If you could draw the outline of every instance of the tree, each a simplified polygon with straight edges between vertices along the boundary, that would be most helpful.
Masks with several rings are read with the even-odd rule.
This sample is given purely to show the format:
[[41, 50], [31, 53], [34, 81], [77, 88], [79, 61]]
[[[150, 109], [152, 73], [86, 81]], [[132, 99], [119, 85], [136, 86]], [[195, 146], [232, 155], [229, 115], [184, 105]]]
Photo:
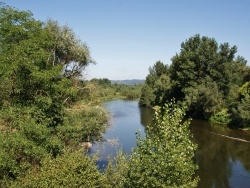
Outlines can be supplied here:
[[168, 73], [169, 73], [169, 69], [167, 65], [164, 65], [161, 61], [157, 61], [154, 65], [153, 67], [149, 67], [149, 74], [147, 75], [145, 83], [142, 89], [140, 100], [139, 104], [142, 106], [149, 106], [160, 105], [165, 102], [167, 102], [163, 100], [165, 94], [170, 88], [171, 87], [170, 80]]
[[200, 37], [200, 35], [195, 35], [184, 42], [181, 46], [181, 52], [172, 58], [172, 64], [170, 70], [171, 79], [175, 81], [176, 88], [183, 93], [182, 97], [185, 95], [182, 90], [182, 88], [191, 87], [195, 84], [200, 84], [204, 78], [209, 77], [218, 84], [219, 90], [224, 94], [225, 98], [229, 93], [229, 89], [232, 84], [241, 85], [243, 84], [243, 80], [247, 73], [246, 68], [246, 62], [243, 57], [239, 57], [235, 58], [235, 54], [237, 53], [237, 47], [235, 46], [230, 47], [228, 43], [223, 43], [219, 47], [215, 39], [206, 37]]
[[86, 44], [83, 43], [80, 39], [76, 37], [75, 33], [67, 26], [60, 26], [57, 21], [49, 20], [45, 23], [44, 29], [48, 31], [52, 44], [52, 46], [48, 49], [50, 52], [50, 57], [49, 55], [47, 60], [51, 62], [53, 66], [56, 65], [60, 65], [60, 64], [64, 66], [64, 71], [63, 75], [67, 77], [76, 77], [81, 76], [82, 72], [87, 65], [94, 62], [91, 57], [90, 54], [89, 50]]
[[183, 88], [183, 92], [185, 93], [185, 97], [183, 101], [188, 108], [187, 112], [191, 117], [203, 119], [207, 119], [213, 114], [217, 113], [221, 110], [224, 105], [223, 96], [219, 90], [218, 86], [217, 85], [210, 77], [205, 77], [199, 85], [194, 85], [191, 87]]
[[178, 106], [172, 101], [156, 111], [153, 124], [146, 127], [146, 135], [144, 139], [138, 133], [137, 138], [137, 147], [132, 152], [128, 170], [127, 179], [124, 187], [197, 187], [198, 178], [193, 176], [197, 167], [193, 162], [194, 152], [197, 146], [190, 141], [191, 135], [188, 128], [190, 120], [183, 122], [183, 119], [185, 115], [184, 108]]
[[182, 88], [189, 87], [196, 83], [201, 81], [205, 77], [210, 75], [209, 71], [212, 64], [218, 59], [217, 54], [218, 46], [217, 42], [213, 39], [206, 37], [200, 37], [200, 35], [195, 35], [187, 40], [181, 44], [181, 52], [175, 55], [172, 59], [172, 63], [170, 67], [170, 73], [171, 79], [175, 81], [177, 88], [181, 90]]
[[154, 105], [162, 105], [169, 101], [167, 100], [166, 100], [165, 96], [171, 93], [171, 86], [172, 86], [170, 78], [168, 74], [164, 74], [160, 76], [155, 82], [155, 86], [153, 92], [154, 90], [155, 98]]
[[245, 58], [239, 56], [235, 57], [237, 52], [237, 47], [235, 46], [230, 47], [229, 43], [225, 43], [218, 45], [215, 39], [197, 35], [195, 35], [181, 44], [181, 51], [172, 58], [172, 63], [170, 67], [170, 75], [172, 86], [170, 90], [171, 92], [166, 93], [165, 98], [170, 99], [174, 96], [178, 101], [185, 102], [188, 108], [188, 112], [187, 113], [196, 118], [208, 119], [213, 115], [218, 114], [225, 114], [225, 117], [229, 117], [227, 113], [221, 113], [220, 111], [228, 112], [237, 97], [236, 92], [241, 85], [247, 80], [249, 73], [249, 67], [247, 67]]
[[0, 99], [0, 103], [5, 104], [26, 106], [35, 105], [42, 113], [39, 120], [40, 122], [42, 116], [52, 127], [62, 123], [63, 119], [63, 105], [73, 101], [77, 98], [78, 87], [75, 86], [77, 82], [75, 78], [77, 78], [81, 75], [82, 71], [89, 63], [93, 62], [90, 56], [87, 45], [82, 44], [80, 40], [76, 38], [74, 32], [66, 26], [61, 27], [56, 22], [49, 20], [46, 24], [34, 19], [31, 12], [19, 11], [13, 8], [1, 4], [1, 9], [0, 20], [1, 24], [0, 35], [0, 55], [1, 59], [0, 67], [1, 89], [5, 90]]
[[233, 120], [231, 124], [234, 126], [240, 127], [242, 128], [246, 128], [250, 127], [250, 119], [249, 115], [250, 111], [250, 81], [248, 82], [247, 82], [240, 88], [237, 101], [233, 104], [231, 109], [232, 117]]
[[151, 88], [146, 84], [144, 85], [143, 86], [141, 92], [141, 94], [139, 104], [141, 106], [148, 106], [148, 107], [153, 105], [155, 100], [155, 96], [153, 92], [152, 88]]
[[149, 73], [146, 78], [146, 85], [147, 83], [150, 87], [154, 87], [155, 82], [157, 79], [158, 78], [163, 75], [168, 73], [168, 67], [161, 62], [162, 61], [158, 61], [152, 66], [154, 67], [149, 67]]

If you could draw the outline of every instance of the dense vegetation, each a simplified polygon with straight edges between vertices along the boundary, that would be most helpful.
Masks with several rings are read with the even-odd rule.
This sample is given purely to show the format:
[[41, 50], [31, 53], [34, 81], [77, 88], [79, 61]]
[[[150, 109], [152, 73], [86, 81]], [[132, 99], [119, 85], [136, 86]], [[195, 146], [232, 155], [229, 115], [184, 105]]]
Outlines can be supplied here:
[[199, 35], [195, 35], [181, 44], [181, 51], [172, 58], [172, 63], [170, 66], [164, 65], [161, 61], [156, 62], [154, 66], [149, 68], [149, 73], [146, 78], [146, 82], [142, 89], [142, 94], [140, 100], [140, 105], [145, 106], [151, 106], [162, 105], [174, 98], [179, 102], [183, 103], [188, 107], [187, 112], [188, 115], [195, 118], [206, 119], [242, 128], [250, 127], [250, 120], [249, 116], [250, 112], [250, 68], [244, 58], [240, 56], [236, 57], [237, 47], [235, 46], [230, 47], [229, 43], [218, 44], [214, 38], [202, 37]]
[[20, 11], [1, 4], [0, 19], [0, 89], [0, 151], [0, 186], [5, 187], [11, 182], [23, 177], [29, 169], [38, 168], [49, 155], [54, 159], [60, 155], [65, 156], [65, 148], [77, 149], [82, 142], [99, 140], [108, 122], [108, 115], [103, 109], [89, 105], [85, 105], [87, 101], [80, 106], [75, 103], [84, 98], [82, 94], [84, 85], [79, 79], [82, 71], [88, 64], [93, 63], [87, 47], [77, 38], [72, 30], [66, 26], [60, 26], [57, 22], [50, 20], [45, 23], [35, 20], [30, 12]]
[[185, 108], [178, 106], [172, 101], [156, 110], [153, 122], [153, 124], [146, 127], [146, 135], [144, 139], [138, 133], [137, 142], [137, 147], [132, 152], [129, 164], [128, 179], [125, 184], [125, 187], [177, 187], [196, 187], [199, 179], [193, 177], [194, 173], [197, 168], [193, 163], [194, 152], [197, 147], [190, 141], [191, 135], [189, 129], [190, 120], [183, 121], [185, 114]]
[[105, 100], [117, 98], [130, 99], [139, 99], [140, 97], [141, 92], [142, 84], [131, 84], [133, 85], [124, 84], [112, 83], [112, 81], [106, 78], [102, 78], [104, 79], [93, 79], [88, 82], [88, 84], [94, 86], [95, 88], [95, 93], [93, 98], [95, 98], [101, 100]]
[[[111, 83], [108, 79], [96, 79], [89, 81], [81, 80], [81, 75], [85, 67], [94, 62], [91, 58], [88, 47], [77, 38], [72, 30], [66, 26], [60, 26], [56, 21], [50, 20], [43, 22], [34, 19], [31, 12], [21, 11], [0, 3], [0, 135], [0, 187], [148, 187], [152, 186], [163, 187], [194, 187], [197, 183], [197, 178], [192, 177], [196, 168], [192, 160], [196, 146], [190, 142], [190, 134], [187, 128], [189, 122], [181, 124], [184, 113], [183, 109], [173, 104], [157, 110], [153, 126], [158, 129], [148, 129], [146, 139], [138, 138], [138, 148], [133, 151], [131, 156], [126, 156], [120, 152], [113, 162], [112, 159], [104, 172], [100, 172], [96, 165], [97, 156], [87, 156], [83, 151], [86, 142], [93, 142], [102, 139], [102, 135], [108, 123], [108, 114], [100, 107], [96, 105], [101, 101], [116, 97], [136, 98], [140, 96], [141, 85], [130, 86]], [[157, 163], [160, 168], [155, 169]], [[172, 155], [178, 156], [173, 159]]]

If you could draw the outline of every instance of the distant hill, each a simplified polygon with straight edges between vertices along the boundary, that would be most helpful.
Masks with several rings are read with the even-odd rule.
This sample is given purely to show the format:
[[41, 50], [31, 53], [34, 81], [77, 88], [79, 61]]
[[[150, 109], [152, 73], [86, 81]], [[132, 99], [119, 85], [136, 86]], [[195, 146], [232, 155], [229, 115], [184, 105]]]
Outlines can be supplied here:
[[129, 80], [111, 80], [111, 83], [115, 83], [119, 84], [130, 85], [142, 84], [146, 81], [145, 80], [137, 79], [133, 79]]

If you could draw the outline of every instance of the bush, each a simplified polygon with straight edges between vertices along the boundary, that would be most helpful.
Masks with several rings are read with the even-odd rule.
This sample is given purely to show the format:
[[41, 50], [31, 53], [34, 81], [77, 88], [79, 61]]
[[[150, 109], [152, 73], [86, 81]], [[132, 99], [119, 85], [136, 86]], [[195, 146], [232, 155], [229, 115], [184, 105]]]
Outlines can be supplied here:
[[229, 124], [231, 121], [230, 113], [229, 113], [227, 109], [222, 109], [221, 111], [217, 113], [212, 115], [209, 120], [213, 122], [225, 124]]
[[131, 158], [129, 165], [127, 177], [125, 184], [125, 187], [197, 187], [198, 177], [194, 178], [194, 172], [197, 168], [193, 161], [194, 153], [197, 146], [190, 141], [191, 134], [188, 128], [190, 120], [183, 122], [184, 115], [184, 109], [176, 106], [174, 103], [169, 103], [156, 111], [153, 124], [146, 127], [146, 135], [144, 139], [138, 133], [137, 140], [137, 148], [132, 151]]
[[95, 165], [95, 160], [87, 156], [84, 156], [82, 152], [78, 151], [73, 152], [68, 150], [63, 155], [56, 158], [52, 158], [48, 156], [42, 160], [41, 167], [30, 170], [26, 175], [25, 178], [20, 179], [12, 184], [10, 187], [28, 188], [42, 188], [49, 187], [53, 188], [58, 187], [67, 187], [76, 188], [83, 187], [81, 188], [92, 187], [102, 187], [102, 174], [100, 173]]

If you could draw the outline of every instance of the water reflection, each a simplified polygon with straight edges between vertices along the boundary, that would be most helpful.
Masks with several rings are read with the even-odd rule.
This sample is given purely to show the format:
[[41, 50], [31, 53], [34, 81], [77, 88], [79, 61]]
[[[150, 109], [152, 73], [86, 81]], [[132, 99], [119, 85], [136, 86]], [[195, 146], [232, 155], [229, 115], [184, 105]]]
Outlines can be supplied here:
[[142, 107], [139, 108], [140, 112], [140, 118], [141, 122], [140, 120], [141, 125], [143, 125], [145, 127], [147, 127], [145, 126], [151, 124], [153, 118], [154, 110], [150, 108]]
[[250, 140], [249, 136], [243, 132], [233, 131], [225, 127], [220, 126], [216, 125], [211, 125], [207, 122], [203, 121], [193, 120], [190, 129], [194, 136], [194, 142], [198, 143], [198, 148], [196, 152], [196, 161], [199, 167], [197, 174], [200, 178], [199, 187], [246, 187], [250, 185], [250, 175], [248, 170], [250, 162], [247, 158], [249, 159], [250, 149], [250, 144], [245, 142], [238, 141], [224, 136], [238, 136], [238, 138], [243, 138]]
[[191, 126], [191, 130], [194, 135], [194, 141], [198, 144], [198, 148], [196, 152], [196, 161], [199, 167], [197, 174], [201, 179], [200, 184], [199, 182], [199, 187], [229, 187], [229, 178], [231, 175], [231, 168], [232, 164], [230, 162], [228, 153], [226, 145], [228, 143], [222, 141], [220, 136], [211, 133], [211, 127], [207, 126], [205, 122], [194, 121]]
[[[205, 188], [216, 187], [250, 187], [250, 143], [236, 140], [224, 136], [234, 137], [250, 141], [249, 133], [242, 131], [229, 129], [225, 127], [203, 121], [193, 120], [190, 126], [190, 129], [193, 135], [193, 141], [198, 144], [195, 160], [199, 167], [196, 173], [200, 177], [201, 181], [199, 183], [198, 187]], [[111, 127], [105, 135], [105, 139], [117, 139], [119, 145], [111, 145], [107, 143], [98, 144], [93, 147], [91, 151], [92, 153], [99, 151], [101, 157], [103, 157], [100, 163], [105, 164], [107, 161], [105, 156], [109, 155], [114, 156], [118, 148], [122, 147], [126, 153], [130, 153], [132, 147], [136, 146], [135, 132], [139, 129], [141, 129], [143, 134], [145, 125], [151, 123], [153, 115], [153, 110], [148, 108], [139, 108], [137, 101], [131, 101], [116, 100], [105, 103], [105, 107], [110, 111], [113, 116]]]

